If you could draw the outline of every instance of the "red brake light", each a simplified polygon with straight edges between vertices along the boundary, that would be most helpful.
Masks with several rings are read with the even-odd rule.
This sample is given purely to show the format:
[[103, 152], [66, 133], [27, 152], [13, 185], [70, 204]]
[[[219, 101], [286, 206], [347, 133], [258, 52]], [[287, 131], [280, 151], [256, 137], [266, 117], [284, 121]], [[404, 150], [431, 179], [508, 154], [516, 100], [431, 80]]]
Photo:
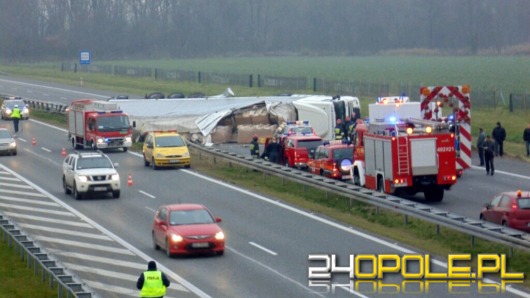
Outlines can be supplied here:
[[516, 202], [513, 202], [511, 208], [512, 206], [512, 210], [517, 210], [518, 209], [517, 204]]

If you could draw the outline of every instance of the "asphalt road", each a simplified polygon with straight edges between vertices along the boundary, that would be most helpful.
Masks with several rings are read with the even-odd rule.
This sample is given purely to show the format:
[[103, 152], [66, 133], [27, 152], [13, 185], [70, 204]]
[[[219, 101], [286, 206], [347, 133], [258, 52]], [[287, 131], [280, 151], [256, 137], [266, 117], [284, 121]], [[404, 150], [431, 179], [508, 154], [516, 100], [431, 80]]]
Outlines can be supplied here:
[[[31, 233], [61, 261], [103, 297], [119, 297], [136, 296], [135, 281], [149, 259], [155, 259], [174, 282], [167, 297], [312, 297], [329, 296], [380, 297], [388, 294], [350, 292], [339, 286], [332, 295], [325, 286], [309, 287], [307, 276], [309, 263], [306, 256], [311, 253], [335, 253], [344, 258], [349, 254], [386, 253], [411, 253], [416, 250], [353, 229], [283, 204], [276, 199], [263, 197], [203, 176], [191, 170], [178, 170], [172, 169], [157, 171], [144, 167], [141, 158], [133, 153], [114, 152], [109, 154], [112, 160], [119, 163], [123, 189], [121, 199], [100, 198], [78, 201], [63, 193], [61, 185], [61, 148], [69, 146], [65, 131], [31, 120], [23, 123], [24, 129], [19, 135], [19, 155], [15, 157], [0, 157], [0, 209]], [[191, 202], [206, 204], [215, 215], [223, 218], [222, 226], [227, 234], [227, 250], [224, 257], [190, 257], [169, 259], [162, 253], [151, 248], [150, 227], [154, 212], [160, 204]], [[511, 187], [514, 180], [528, 181], [523, 177], [503, 176], [500, 167], [497, 176], [487, 177], [478, 170], [469, 170], [459, 184], [477, 184], [473, 189], [482, 189], [487, 194], [492, 178], [505, 187]], [[476, 191], [457, 195], [455, 187], [455, 199], [448, 197], [442, 202], [458, 210], [463, 200], [476, 208]], [[444, 297], [448, 295], [447, 284], [430, 286], [430, 291], [421, 296]], [[477, 297], [476, 290], [473, 285], [458, 296]], [[134, 185], [129, 187], [126, 180], [129, 173], [133, 176]], [[392, 276], [385, 282], [402, 282], [398, 277]], [[2, 90], [6, 81], [0, 83], [0, 93], [13, 93]], [[443, 270], [443, 263], [436, 261], [437, 270]], [[31, 146], [31, 137], [36, 137], [37, 145]], [[499, 185], [490, 190], [499, 191]], [[408, 298], [410, 294], [397, 294]]]

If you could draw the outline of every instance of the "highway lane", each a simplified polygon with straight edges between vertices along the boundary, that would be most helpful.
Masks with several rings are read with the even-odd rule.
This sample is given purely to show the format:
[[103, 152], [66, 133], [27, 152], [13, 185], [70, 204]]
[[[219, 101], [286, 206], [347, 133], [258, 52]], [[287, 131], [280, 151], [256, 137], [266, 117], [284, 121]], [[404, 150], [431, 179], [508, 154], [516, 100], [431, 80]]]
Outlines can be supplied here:
[[[68, 144], [64, 131], [54, 129], [31, 120], [26, 123], [25, 129], [20, 135], [22, 142], [19, 156], [0, 159], [1, 163], [29, 178], [51, 194], [147, 255], [210, 295], [218, 297], [307, 297], [320, 295], [313, 292], [324, 288], [311, 289], [307, 287], [307, 253], [336, 253], [343, 257], [353, 253], [402, 253], [410, 251], [406, 248], [361, 234], [342, 226], [281, 205], [273, 200], [238, 190], [215, 181], [207, 180], [192, 171], [170, 169], [157, 171], [144, 167], [140, 158], [131, 153], [109, 153], [111, 159], [120, 163], [119, 169], [124, 187], [121, 198], [117, 200], [111, 198], [76, 201], [71, 197], [63, 194], [60, 182], [61, 144]], [[152, 250], [149, 237], [150, 225], [154, 211], [161, 204], [177, 202], [200, 202], [208, 206], [215, 214], [224, 218], [223, 227], [227, 230], [228, 248], [226, 255], [221, 257], [167, 259], [165, 254]], [[101, 283], [92, 272], [85, 272], [93, 265], [91, 261], [74, 254], [80, 251], [91, 256], [91, 252], [75, 246], [68, 249], [53, 249], [56, 254], [63, 257], [83, 275], [88, 275], [93, 284]], [[447, 288], [431, 289], [431, 297], [444, 297], [447, 293]], [[115, 289], [125, 289], [132, 286], [131, 281], [119, 280]], [[126, 175], [132, 173], [134, 181], [134, 187], [126, 187]], [[133, 276], [139, 272], [139, 268], [130, 269], [120, 274]], [[37, 136], [37, 146], [32, 146], [28, 140], [33, 136]], [[340, 289], [334, 296], [349, 296], [346, 291]], [[115, 253], [104, 250], [100, 255], [113, 257]], [[100, 270], [112, 271], [108, 265]], [[53, 248], [58, 242], [52, 242]]]

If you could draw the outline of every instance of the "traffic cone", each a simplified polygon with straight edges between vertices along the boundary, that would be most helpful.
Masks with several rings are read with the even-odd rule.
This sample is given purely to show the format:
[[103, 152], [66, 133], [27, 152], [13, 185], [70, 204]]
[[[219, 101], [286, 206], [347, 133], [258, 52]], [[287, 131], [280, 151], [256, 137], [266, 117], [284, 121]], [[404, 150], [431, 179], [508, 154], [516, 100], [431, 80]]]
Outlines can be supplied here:
[[129, 173], [127, 182], [128, 186], [132, 186], [133, 184], [133, 182], [131, 174], [130, 175]]
[[33, 137], [31, 142], [32, 146], [35, 146], [36, 145], [36, 141], [35, 137]]
[[61, 153], [61, 154], [64, 158], [66, 155], [66, 151], [64, 147], [63, 146]]

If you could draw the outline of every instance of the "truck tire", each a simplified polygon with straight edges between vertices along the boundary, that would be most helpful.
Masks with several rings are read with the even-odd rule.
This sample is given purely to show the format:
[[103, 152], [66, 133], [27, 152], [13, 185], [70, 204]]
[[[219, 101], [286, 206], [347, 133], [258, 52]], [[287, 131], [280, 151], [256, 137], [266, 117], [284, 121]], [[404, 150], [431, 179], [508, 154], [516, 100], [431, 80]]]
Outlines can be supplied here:
[[443, 200], [444, 194], [444, 189], [440, 187], [436, 187], [425, 191], [424, 194], [426, 200], [430, 202], [439, 202]]
[[127, 147], [123, 147], [123, 152], [127, 152], [128, 150], [128, 148]]
[[357, 169], [354, 169], [353, 174], [353, 184], [357, 186], [360, 186], [360, 177]]
[[379, 176], [377, 180], [377, 191], [383, 193], [384, 193], [384, 181], [382, 177], [383, 176]]

